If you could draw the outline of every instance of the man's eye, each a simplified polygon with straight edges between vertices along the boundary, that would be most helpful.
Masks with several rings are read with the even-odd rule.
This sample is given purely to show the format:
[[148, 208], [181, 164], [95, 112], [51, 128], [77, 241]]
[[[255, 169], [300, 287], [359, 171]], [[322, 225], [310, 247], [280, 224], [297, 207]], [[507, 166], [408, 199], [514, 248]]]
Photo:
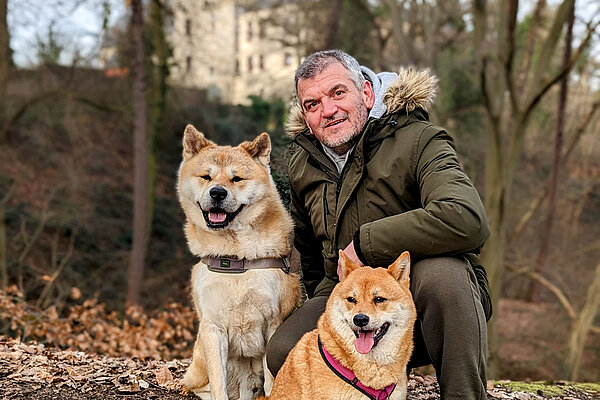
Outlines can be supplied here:
[[341, 90], [337, 90], [334, 94], [335, 96], [339, 96], [343, 95], [344, 92]]
[[310, 103], [306, 106], [306, 110], [309, 111], [313, 110], [316, 106], [317, 108], [318, 103], [316, 102], [312, 102]]

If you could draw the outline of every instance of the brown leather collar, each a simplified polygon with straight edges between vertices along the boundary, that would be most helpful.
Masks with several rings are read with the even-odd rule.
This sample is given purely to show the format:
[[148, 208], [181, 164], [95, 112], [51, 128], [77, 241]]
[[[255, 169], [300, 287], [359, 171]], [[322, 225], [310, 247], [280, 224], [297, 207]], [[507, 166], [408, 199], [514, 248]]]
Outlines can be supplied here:
[[242, 273], [250, 269], [260, 269], [279, 268], [283, 270], [286, 274], [300, 272], [296, 269], [292, 270], [290, 263], [287, 257], [285, 256], [281, 258], [264, 258], [251, 260], [243, 259], [239, 259], [236, 257], [227, 257], [223, 256], [219, 257], [208, 256], [202, 257], [201, 261], [206, 265], [210, 271], [224, 273]]

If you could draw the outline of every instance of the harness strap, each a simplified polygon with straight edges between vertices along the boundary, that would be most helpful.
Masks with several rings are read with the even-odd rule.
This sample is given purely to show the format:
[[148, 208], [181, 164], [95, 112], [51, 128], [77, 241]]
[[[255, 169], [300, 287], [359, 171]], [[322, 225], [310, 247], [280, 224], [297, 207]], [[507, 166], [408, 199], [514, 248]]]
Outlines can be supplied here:
[[293, 271], [287, 257], [285, 256], [281, 258], [266, 258], [251, 260], [243, 259], [239, 259], [235, 257], [217, 257], [207, 256], [200, 259], [207, 266], [210, 271], [224, 273], [242, 273], [250, 269], [261, 269], [278, 268], [282, 270], [287, 274], [291, 272], [299, 272], [295, 269]]
[[372, 400], [387, 400], [392, 393], [396, 386], [395, 382], [380, 390], [369, 387], [363, 384], [356, 376], [353, 371], [343, 365], [329, 353], [327, 351], [323, 346], [319, 337], [318, 340], [318, 347], [321, 355], [325, 363], [336, 375]]

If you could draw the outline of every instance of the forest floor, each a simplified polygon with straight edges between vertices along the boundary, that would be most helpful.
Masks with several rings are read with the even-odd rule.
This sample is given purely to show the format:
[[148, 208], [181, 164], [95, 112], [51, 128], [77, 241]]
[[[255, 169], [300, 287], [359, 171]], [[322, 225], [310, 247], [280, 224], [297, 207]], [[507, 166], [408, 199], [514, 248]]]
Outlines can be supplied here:
[[[103, 356], [74, 351], [65, 351], [34, 343], [26, 344], [14, 339], [0, 337], [0, 395], [2, 399], [29, 399], [33, 400], [52, 399], [86, 400], [91, 399], [115, 400], [120, 399], [163, 399], [167, 400], [184, 399], [198, 399], [182, 386], [180, 379], [189, 364], [190, 360], [154, 361], [145, 361], [135, 358], [120, 358]], [[520, 400], [539, 399], [600, 399], [600, 384], [573, 384], [568, 382], [532, 383], [525, 385], [521, 383], [506, 381], [494, 382], [488, 381], [488, 399], [516, 399]], [[435, 377], [411, 375], [409, 382], [408, 400], [428, 400], [439, 399], [439, 389]]]

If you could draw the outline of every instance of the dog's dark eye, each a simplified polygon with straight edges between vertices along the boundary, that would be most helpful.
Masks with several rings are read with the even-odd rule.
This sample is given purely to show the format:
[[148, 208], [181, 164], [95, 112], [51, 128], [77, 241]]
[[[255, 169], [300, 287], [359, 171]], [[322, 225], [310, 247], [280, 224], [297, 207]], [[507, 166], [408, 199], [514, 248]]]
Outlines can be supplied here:
[[349, 302], [355, 304], [357, 303], [356, 299], [353, 297], [348, 297], [347, 300]]
[[202, 176], [201, 177], [201, 178], [207, 181], [210, 181], [211, 179], [210, 175], [204, 175]]
[[388, 299], [378, 296], [374, 298], [374, 303], [376, 303], [376, 304], [385, 302]]
[[238, 182], [243, 180], [243, 178], [236, 176], [235, 176], [230, 180], [233, 182]]

